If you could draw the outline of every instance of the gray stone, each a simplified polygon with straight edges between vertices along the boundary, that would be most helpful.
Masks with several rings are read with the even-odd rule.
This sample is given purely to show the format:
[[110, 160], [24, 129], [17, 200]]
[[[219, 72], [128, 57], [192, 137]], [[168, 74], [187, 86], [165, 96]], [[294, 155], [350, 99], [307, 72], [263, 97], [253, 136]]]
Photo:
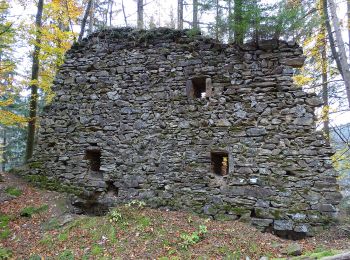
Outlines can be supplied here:
[[275, 220], [274, 223], [274, 229], [277, 230], [293, 230], [293, 222], [289, 220]]
[[[275, 230], [277, 234], [296, 232], [309, 235], [313, 229], [336, 217], [340, 197], [336, 180], [337, 174], [332, 167], [330, 157], [332, 152], [323, 136], [315, 132], [314, 108], [321, 104], [319, 99], [292, 84], [293, 67], [301, 66], [304, 58], [298, 45], [275, 40], [242, 47], [222, 44], [203, 36], [188, 37], [185, 31], [158, 28], [147, 33], [133, 29], [115, 28], [96, 32], [67, 52], [65, 62], [58, 73], [53, 88], [57, 94], [52, 103], [43, 113], [33, 163], [42, 167], [32, 168], [29, 173], [51, 176], [84, 192], [75, 204], [105, 208], [134, 200], [144, 200], [148, 206], [190, 210], [220, 219], [234, 219], [240, 216], [242, 220], [254, 223], [261, 230]], [[204, 91], [206, 98], [199, 97]]]
[[288, 256], [300, 256], [302, 253], [302, 246], [300, 244], [296, 243], [292, 243], [287, 246], [286, 251], [285, 251]]

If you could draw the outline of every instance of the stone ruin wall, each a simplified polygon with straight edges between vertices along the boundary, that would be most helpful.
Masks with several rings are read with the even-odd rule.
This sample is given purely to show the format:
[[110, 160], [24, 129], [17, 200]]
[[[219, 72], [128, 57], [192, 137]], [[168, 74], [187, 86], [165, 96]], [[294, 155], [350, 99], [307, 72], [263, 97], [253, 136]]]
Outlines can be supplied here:
[[[54, 89], [57, 95], [51, 105], [44, 111], [34, 160], [38, 167], [31, 172], [51, 177], [81, 188], [83, 196], [75, 201], [76, 206], [85, 203], [92, 207], [96, 204], [110, 206], [137, 199], [144, 201], [152, 207], [188, 210], [212, 216], [217, 219], [245, 219], [262, 230], [273, 231], [278, 234], [292, 234], [311, 235], [313, 231], [336, 216], [340, 196], [334, 170], [329, 157], [333, 153], [320, 132], [316, 132], [314, 108], [323, 104], [318, 98], [292, 85], [293, 67], [301, 67], [303, 63], [302, 49], [295, 44], [281, 41], [261, 41], [258, 47], [251, 45], [238, 46], [221, 44], [201, 36], [188, 36], [185, 31], [162, 29], [150, 31], [137, 31], [129, 29], [112, 29], [93, 34], [69, 51], [54, 83]], [[227, 172], [213, 173], [213, 158], [221, 153], [228, 157], [225, 163]], [[194, 79], [204, 80], [206, 84], [206, 98], [194, 98]]]

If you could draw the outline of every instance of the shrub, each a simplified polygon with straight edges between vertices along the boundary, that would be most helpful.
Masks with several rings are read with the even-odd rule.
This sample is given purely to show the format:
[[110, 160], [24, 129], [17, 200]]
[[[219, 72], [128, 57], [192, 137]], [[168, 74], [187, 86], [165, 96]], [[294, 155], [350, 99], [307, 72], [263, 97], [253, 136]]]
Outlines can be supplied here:
[[116, 223], [121, 222], [123, 218], [121, 213], [116, 209], [112, 209], [109, 213], [108, 216], [111, 223]]
[[203, 239], [205, 234], [207, 233], [207, 227], [204, 225], [200, 225], [198, 229], [198, 231], [196, 231], [190, 234], [185, 233], [180, 236], [182, 240], [181, 245], [182, 248], [184, 249], [188, 249], [188, 247], [193, 245], [197, 243]]

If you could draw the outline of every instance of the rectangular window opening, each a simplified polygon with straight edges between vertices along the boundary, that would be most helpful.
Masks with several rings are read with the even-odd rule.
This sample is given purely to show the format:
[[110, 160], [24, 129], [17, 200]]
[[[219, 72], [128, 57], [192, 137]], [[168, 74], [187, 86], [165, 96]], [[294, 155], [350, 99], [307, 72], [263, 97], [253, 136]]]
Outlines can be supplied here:
[[212, 171], [216, 174], [220, 176], [224, 176], [228, 174], [229, 170], [229, 166], [228, 153], [226, 152], [221, 151], [219, 152], [211, 152], [211, 159]]
[[197, 77], [199, 78], [194, 78], [192, 79], [193, 89], [193, 96], [196, 98], [205, 98], [206, 96], [206, 78], [204, 77]]
[[210, 78], [206, 76], [201, 76], [199, 77], [195, 77], [191, 79], [188, 80], [186, 84], [186, 93], [188, 97], [193, 98], [204, 99], [210, 97], [211, 97], [212, 91], [213, 85], [212, 87], [212, 82]]
[[93, 171], [100, 171], [101, 163], [101, 151], [96, 149], [92, 150], [87, 150], [86, 152], [86, 156], [85, 158], [89, 160], [90, 164], [90, 170]]

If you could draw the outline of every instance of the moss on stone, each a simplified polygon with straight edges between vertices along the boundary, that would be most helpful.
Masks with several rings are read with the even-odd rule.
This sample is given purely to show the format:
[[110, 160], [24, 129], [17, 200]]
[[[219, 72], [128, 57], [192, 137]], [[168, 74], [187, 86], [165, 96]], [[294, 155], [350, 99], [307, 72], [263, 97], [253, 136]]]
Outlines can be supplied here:
[[32, 162], [27, 164], [30, 169], [37, 169], [42, 167], [43, 165], [43, 163], [38, 161], [36, 162]]
[[83, 192], [81, 188], [74, 185], [67, 184], [63, 184], [62, 182], [55, 178], [49, 178], [45, 176], [41, 175], [37, 175], [33, 174], [34, 175], [26, 175], [25, 174], [24, 179], [31, 183], [40, 188], [61, 192], [64, 192], [72, 194], [79, 195]]

